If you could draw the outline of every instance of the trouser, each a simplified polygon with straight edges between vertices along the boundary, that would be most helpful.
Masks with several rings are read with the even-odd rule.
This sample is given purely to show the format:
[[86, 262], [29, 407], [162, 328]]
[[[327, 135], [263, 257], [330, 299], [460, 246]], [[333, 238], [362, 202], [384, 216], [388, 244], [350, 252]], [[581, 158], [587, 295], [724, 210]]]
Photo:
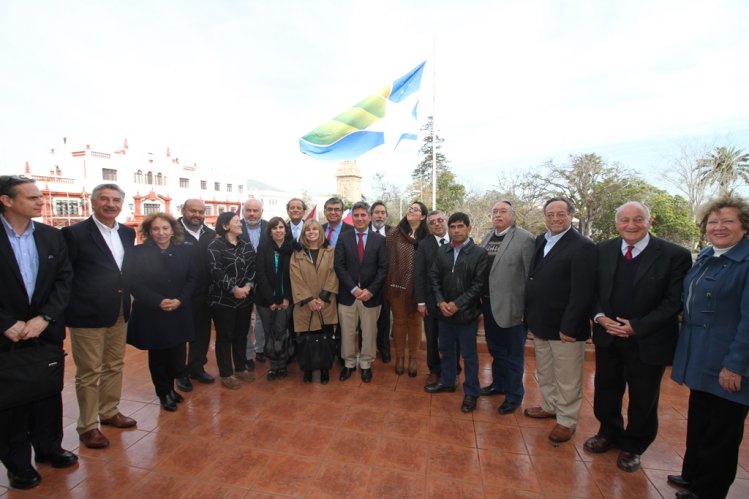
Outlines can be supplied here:
[[195, 339], [189, 342], [189, 352], [187, 358], [186, 374], [198, 375], [204, 372], [204, 367], [207, 362], [207, 354], [209, 349], [211, 332], [211, 315], [210, 308], [206, 302], [204, 297], [194, 299], [192, 305]]
[[269, 369], [275, 371], [279, 369], [285, 369], [288, 362], [288, 351], [275, 351], [273, 345], [276, 343], [281, 343], [283, 339], [289, 336], [288, 325], [290, 321], [290, 309], [271, 311], [270, 307], [256, 306], [257, 313], [265, 327], [265, 342], [264, 351], [269, 361]]
[[47, 456], [60, 450], [63, 436], [62, 421], [62, 401], [61, 392], [50, 397], [14, 408], [0, 412], [0, 460], [10, 472], [21, 472], [27, 470], [31, 467], [31, 451], [32, 445], [37, 456]]
[[215, 349], [218, 368], [220, 377], [224, 378], [233, 375], [235, 371], [240, 372], [246, 370], [246, 363], [247, 331], [249, 327], [252, 307], [248, 306], [236, 308], [215, 305], [210, 308], [216, 331]]
[[362, 369], [369, 369], [376, 356], [376, 337], [377, 333], [376, 326], [377, 319], [381, 306], [366, 307], [361, 300], [355, 300], [351, 306], [338, 304], [339, 320], [342, 335], [341, 340], [342, 358], [346, 367], [352, 368], [356, 367], [356, 352], [357, 324], [360, 324], [362, 333], [362, 343], [359, 360]]
[[492, 356], [492, 386], [496, 389], [504, 392], [507, 402], [521, 403], [524, 396], [523, 378], [524, 368], [524, 353], [527, 331], [524, 325], [520, 324], [506, 328], [500, 327], [494, 319], [488, 299], [483, 305], [483, 313], [486, 343]]
[[152, 381], [154, 385], [157, 396], [161, 397], [170, 394], [174, 389], [174, 379], [181, 374], [184, 360], [184, 342], [171, 348], [148, 350], [148, 363]]
[[[477, 320], [464, 324], [457, 324], [442, 320], [438, 320], [439, 345], [441, 356], [441, 364], [440, 383], [447, 386], [454, 386], [456, 382], [458, 355], [462, 354], [464, 365], [464, 382], [463, 387], [465, 395], [480, 396], [480, 387], [478, 379], [478, 357], [476, 340], [478, 325]], [[456, 338], [460, 351], [456, 346]]]
[[391, 315], [390, 307], [387, 302], [383, 301], [377, 323], [377, 349], [381, 356], [385, 354], [390, 354]]
[[118, 406], [121, 396], [126, 338], [126, 324], [121, 311], [117, 320], [111, 327], [93, 328], [70, 328], [70, 336], [73, 356], [76, 366], [76, 391], [79, 408], [77, 430], [79, 434], [98, 428], [98, 418], [105, 419], [112, 417], [119, 412]]
[[421, 317], [413, 304], [408, 304], [403, 300], [395, 299], [390, 302], [390, 306], [393, 316], [393, 337], [395, 345], [396, 357], [404, 357], [406, 348], [408, 347], [409, 356], [414, 357], [419, 350], [422, 334], [422, 326], [423, 322]]
[[702, 499], [725, 498], [735, 478], [738, 464], [739, 450], [743, 438], [744, 424], [749, 407], [706, 392], [691, 390], [689, 399], [686, 446], [682, 469], [682, 477], [689, 482], [689, 490]]
[[[661, 380], [666, 366], [645, 364], [640, 361], [637, 341], [626, 338], [615, 338], [609, 346], [595, 348], [596, 361], [594, 401], [594, 414], [601, 424], [598, 435], [616, 444], [621, 450], [641, 455], [656, 438], [658, 427], [658, 407]], [[622, 400], [626, 389], [629, 397], [626, 430], [622, 414]]]
[[[423, 318], [423, 325], [426, 338], [426, 347], [427, 365], [430, 373], [439, 376], [441, 372], [441, 363], [439, 343], [438, 322], [434, 315], [428, 312], [427, 316]], [[458, 339], [455, 337], [456, 359], [456, 372], [459, 374], [462, 370], [460, 364], [460, 347]]]
[[534, 338], [538, 381], [540, 390], [544, 400], [542, 407], [544, 411], [555, 414], [558, 423], [569, 428], [576, 426], [583, 398], [582, 387], [584, 352], [585, 342], [579, 341], [568, 343], [557, 340], [547, 340]]
[[252, 329], [248, 323], [246, 338], [246, 356], [247, 360], [251, 360], [254, 353], [264, 353], [265, 336], [262, 321], [260, 316], [257, 312], [256, 307], [252, 307], [252, 315], [254, 318], [251, 322], [253, 325]]

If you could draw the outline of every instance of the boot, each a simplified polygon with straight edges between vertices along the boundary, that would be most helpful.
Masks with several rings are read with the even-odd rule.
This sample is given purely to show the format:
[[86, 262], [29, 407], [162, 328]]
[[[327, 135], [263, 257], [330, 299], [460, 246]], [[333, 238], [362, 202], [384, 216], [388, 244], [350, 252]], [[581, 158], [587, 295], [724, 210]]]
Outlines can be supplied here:
[[404, 372], [404, 359], [401, 355], [396, 358], [396, 362], [395, 371], [397, 375], [402, 375]]

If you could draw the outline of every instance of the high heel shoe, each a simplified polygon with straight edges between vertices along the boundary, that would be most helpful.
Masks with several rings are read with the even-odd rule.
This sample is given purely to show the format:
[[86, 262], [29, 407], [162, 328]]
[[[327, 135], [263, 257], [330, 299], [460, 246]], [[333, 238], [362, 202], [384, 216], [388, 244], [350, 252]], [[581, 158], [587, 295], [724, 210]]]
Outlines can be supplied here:
[[321, 369], [321, 374], [320, 378], [321, 384], [325, 385], [328, 384], [329, 380], [329, 370], [327, 369]]
[[172, 398], [170, 394], [162, 396], [159, 396], [160, 403], [163, 409], [170, 412], [173, 412], [177, 410], [177, 406], [176, 401]]
[[310, 370], [305, 370], [304, 373], [303, 381], [306, 385], [307, 384], [312, 382], [312, 371]]
[[417, 361], [415, 357], [410, 357], [409, 359], [408, 376], [413, 378], [417, 376]]
[[402, 375], [404, 372], [404, 358], [402, 357], [397, 357], [396, 360], [395, 373], [398, 375]]

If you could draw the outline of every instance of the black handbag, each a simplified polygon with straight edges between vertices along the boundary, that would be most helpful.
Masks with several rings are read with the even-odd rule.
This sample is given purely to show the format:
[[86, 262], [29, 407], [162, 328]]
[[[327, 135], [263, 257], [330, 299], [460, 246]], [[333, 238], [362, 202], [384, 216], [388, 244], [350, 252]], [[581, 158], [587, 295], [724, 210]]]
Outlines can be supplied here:
[[270, 360], [281, 361], [286, 361], [294, 355], [295, 343], [291, 337], [288, 328], [284, 331], [276, 331], [276, 315], [279, 311], [271, 311], [271, 323], [269, 327], [266, 331], [264, 350], [266, 355]]
[[0, 354], [0, 410], [4, 410], [20, 406], [46, 398], [50, 397], [62, 391], [64, 382], [64, 362], [65, 352], [60, 346], [44, 343], [38, 340], [29, 340], [20, 344], [12, 344], [10, 348]]
[[[296, 353], [300, 368], [306, 371], [320, 369], [329, 369], [333, 364], [337, 355], [335, 335], [332, 331], [332, 326], [325, 325], [321, 315], [319, 311], [322, 330], [318, 331], [311, 331], [301, 334], [297, 338], [297, 345]], [[307, 329], [310, 329], [312, 318], [312, 313], [311, 311], [309, 324]]]

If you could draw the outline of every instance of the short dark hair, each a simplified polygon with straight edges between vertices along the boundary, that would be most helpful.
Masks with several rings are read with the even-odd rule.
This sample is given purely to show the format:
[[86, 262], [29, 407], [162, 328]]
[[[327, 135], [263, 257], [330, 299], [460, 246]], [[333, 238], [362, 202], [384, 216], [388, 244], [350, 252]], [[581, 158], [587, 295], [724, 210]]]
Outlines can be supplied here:
[[378, 200], [374, 202], [373, 202], [371, 206], [370, 207], [370, 214], [371, 216], [374, 210], [377, 206], [382, 206], [385, 210], [387, 216], [388, 212], [387, 208], [385, 204], [382, 200]]
[[307, 210], [307, 206], [304, 200], [303, 200], [299, 198], [291, 198], [286, 204], [286, 210], [288, 211], [290, 207], [290, 205], [293, 201], [297, 201], [301, 202], [303, 210], [305, 211]]
[[[12, 199], [17, 195], [17, 186], [20, 185], [30, 183], [35, 183], [35, 180], [31, 178], [19, 175], [4, 175], [0, 177], [0, 196], [5, 195]], [[0, 214], [3, 210], [3, 206], [0, 202]]]
[[567, 206], [568, 212], [571, 214], [575, 213], [575, 209], [574, 205], [571, 200], [567, 198], [562, 196], [557, 196], [559, 197], [554, 197], [549, 199], [544, 203], [543, 208], [543, 213], [545, 213], [546, 208], [550, 203], [560, 201], [564, 202]]
[[147, 216], [142, 222], [139, 231], [143, 241], [151, 240], [150, 231], [154, 221], [157, 219], [162, 219], [167, 221], [170, 225], [173, 232], [172, 238], [172, 243], [176, 245], [181, 244], [184, 240], [184, 234], [180, 225], [172, 215], [164, 212], [159, 212]]
[[227, 232], [226, 227], [237, 214], [231, 211], [226, 211], [221, 213], [217, 218], [215, 229], [216, 233], [221, 237], [225, 236]]
[[337, 204], [341, 206], [342, 209], [343, 207], [343, 202], [340, 198], [336, 197], [332, 197], [325, 201], [324, 205], [324, 209], [326, 209], [327, 208], [329, 204]]
[[456, 212], [451, 214], [448, 220], [448, 226], [454, 223], [461, 222], [465, 224], [466, 226], [470, 226], [470, 219], [468, 215], [462, 212]]
[[351, 208], [351, 212], [353, 215], [354, 210], [360, 209], [364, 209], [369, 215], [370, 211], [370, 207], [368, 203], [364, 201], [359, 201], [355, 203], [354, 203]]
[[273, 228], [277, 227], [280, 223], [284, 228], [286, 233], [288, 234], [288, 228], [283, 218], [276, 216], [271, 218], [268, 222], [266, 226], [266, 235], [271, 239], [271, 232]]

